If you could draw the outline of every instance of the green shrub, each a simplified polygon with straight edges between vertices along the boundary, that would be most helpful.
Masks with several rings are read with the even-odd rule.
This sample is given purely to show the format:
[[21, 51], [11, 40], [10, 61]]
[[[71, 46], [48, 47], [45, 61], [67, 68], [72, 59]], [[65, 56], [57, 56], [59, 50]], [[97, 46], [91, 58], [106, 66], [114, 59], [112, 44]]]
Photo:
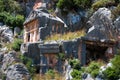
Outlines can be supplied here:
[[63, 53], [59, 53], [58, 55], [59, 59], [64, 60], [65, 60], [65, 54]]
[[69, 63], [73, 69], [75, 69], [80, 70], [81, 66], [80, 65], [80, 61], [77, 59], [72, 59], [74, 60], [70, 60]]
[[9, 13], [7, 12], [1, 12], [0, 15], [0, 21], [5, 23], [7, 25], [13, 28], [17, 26], [18, 27], [22, 28], [22, 27], [24, 20], [24, 16], [23, 15], [19, 15], [13, 16]]
[[115, 1], [113, 0], [100, 0], [96, 1], [96, 2], [92, 4], [92, 8], [95, 10], [96, 10], [101, 7], [107, 7], [107, 6], [115, 4]]
[[74, 9], [75, 10], [81, 8], [89, 8], [91, 5], [91, 0], [59, 0], [57, 4], [57, 7], [61, 9], [63, 11], [68, 11], [69, 13], [69, 11]]
[[120, 74], [117, 74], [115, 68], [109, 67], [103, 72], [104, 75], [107, 80], [118, 80], [120, 77], [117, 76]]
[[111, 80], [116, 80], [120, 79], [120, 54], [118, 55], [116, 55], [111, 62], [112, 62], [112, 67], [108, 67], [103, 73], [106, 79]]
[[100, 65], [100, 64], [96, 62], [94, 62], [94, 61], [90, 63], [86, 70], [86, 72], [90, 73], [94, 79], [99, 73]]
[[33, 66], [33, 62], [32, 59], [29, 58], [23, 55], [20, 55], [20, 58], [24, 64], [25, 64], [27, 68], [30, 73], [31, 76], [33, 77], [35, 73], [36, 69], [34, 65]]
[[21, 39], [14, 39], [14, 42], [11, 44], [11, 48], [16, 51], [19, 51], [20, 49], [20, 48], [22, 41]]
[[16, 15], [15, 25], [16, 24], [15, 26], [22, 28], [23, 28], [24, 16], [22, 15]]
[[3, 0], [0, 0], [0, 12], [3, 12], [5, 8], [4, 5]]
[[6, 80], [6, 75], [4, 74], [2, 74], [2, 80]]
[[51, 69], [49, 70], [45, 73], [47, 75], [52, 79], [56, 78], [55, 77], [55, 72]]
[[71, 73], [71, 76], [74, 78], [71, 80], [81, 80], [82, 76], [81, 74], [83, 73], [78, 70], [74, 69], [73, 70]]
[[120, 15], [120, 4], [118, 4], [116, 8], [112, 10], [113, 18], [114, 19]]

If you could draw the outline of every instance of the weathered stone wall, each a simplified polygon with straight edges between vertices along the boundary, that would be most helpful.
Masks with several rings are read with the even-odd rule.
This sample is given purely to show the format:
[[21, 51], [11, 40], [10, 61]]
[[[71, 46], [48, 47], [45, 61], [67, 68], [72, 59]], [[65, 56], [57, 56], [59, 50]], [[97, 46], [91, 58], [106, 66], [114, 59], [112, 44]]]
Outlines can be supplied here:
[[32, 58], [33, 62], [33, 64], [39, 64], [40, 62], [40, 51], [38, 45], [38, 43], [32, 43], [34, 44], [30, 43], [28, 46], [28, 54], [25, 55], [31, 58]]
[[64, 24], [56, 20], [48, 18], [44, 16], [41, 16], [39, 19], [39, 24], [40, 22], [39, 29], [40, 39], [43, 40], [48, 36], [50, 36], [54, 34], [60, 34], [58, 33], [63, 34], [65, 32], [66, 28], [65, 29]]
[[71, 41], [63, 41], [62, 46], [63, 51], [67, 57], [71, 57], [78, 58], [78, 47], [80, 44], [78, 39]]

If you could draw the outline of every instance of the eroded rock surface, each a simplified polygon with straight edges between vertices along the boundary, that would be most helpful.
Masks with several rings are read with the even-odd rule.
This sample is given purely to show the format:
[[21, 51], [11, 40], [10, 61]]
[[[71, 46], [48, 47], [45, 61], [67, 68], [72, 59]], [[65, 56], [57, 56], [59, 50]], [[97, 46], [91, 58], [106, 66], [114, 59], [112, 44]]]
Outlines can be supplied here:
[[0, 41], [5, 42], [12, 42], [13, 40], [13, 32], [12, 31], [8, 26], [4, 25], [5, 26], [0, 26]]

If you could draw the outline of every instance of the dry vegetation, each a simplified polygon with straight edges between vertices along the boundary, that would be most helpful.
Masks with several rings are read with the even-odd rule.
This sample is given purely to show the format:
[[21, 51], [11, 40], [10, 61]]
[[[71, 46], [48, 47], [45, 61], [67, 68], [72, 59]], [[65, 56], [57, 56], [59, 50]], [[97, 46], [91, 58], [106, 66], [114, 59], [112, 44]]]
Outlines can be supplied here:
[[[33, 80], [53, 80], [51, 76], [46, 74], [46, 75], [35, 74], [35, 77], [34, 75]], [[63, 77], [57, 74], [55, 74], [54, 80], [65, 80]]]
[[80, 30], [80, 31], [73, 32], [69, 32], [65, 34], [55, 34], [51, 36], [46, 37], [45, 41], [56, 40], [54, 41], [61, 40], [71, 40], [77, 38], [79, 38], [85, 35], [85, 31], [84, 30]]

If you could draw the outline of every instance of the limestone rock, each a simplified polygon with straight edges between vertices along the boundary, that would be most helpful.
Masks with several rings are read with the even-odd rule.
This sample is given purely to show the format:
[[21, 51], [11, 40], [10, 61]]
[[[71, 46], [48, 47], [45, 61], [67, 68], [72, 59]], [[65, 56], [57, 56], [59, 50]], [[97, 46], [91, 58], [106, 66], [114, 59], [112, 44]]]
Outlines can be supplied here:
[[0, 26], [3, 26], [3, 22], [0, 22]]
[[19, 62], [19, 61], [16, 57], [16, 52], [12, 51], [7, 54], [4, 54], [4, 57], [3, 57], [1, 69], [3, 73], [6, 73], [7, 68], [15, 62]]
[[0, 62], [2, 62], [4, 55], [4, 53], [0, 52]]
[[117, 34], [120, 35], [120, 15], [114, 22], [115, 27], [117, 31]]
[[114, 30], [114, 27], [111, 16], [112, 14], [110, 10], [106, 8], [100, 8], [92, 15], [87, 23], [88, 26], [86, 27], [88, 28], [87, 35], [85, 36], [87, 40], [90, 39], [88, 40], [92, 40], [95, 41], [93, 40], [97, 41], [95, 40], [102, 41], [108, 41], [116, 38], [116, 34]]
[[0, 58], [2, 62], [2, 64], [0, 64], [2, 75], [3, 73], [6, 77], [6, 80], [30, 80], [31, 78], [29, 72], [25, 66], [25, 65], [21, 63], [21, 62], [17, 57], [17, 53], [13, 51], [9, 52], [8, 54], [4, 54], [4, 56], [1, 52], [0, 57]]
[[6, 79], [9, 80], [30, 80], [30, 75], [27, 69], [24, 65], [20, 63], [16, 63], [16, 64], [9, 66], [6, 72], [7, 74]]
[[[108, 22], [105, 24], [109, 24], [107, 23], [112, 24], [112, 20], [111, 15], [112, 15], [110, 10], [106, 8], [100, 8], [92, 15], [87, 23], [90, 25], [88, 26], [89, 28], [93, 26], [96, 28], [96, 27], [100, 28], [101, 27], [106, 27], [104, 25], [107, 19]], [[88, 30], [88, 32], [89, 32], [89, 31]]]
[[11, 29], [5, 25], [4, 26], [0, 26], [0, 37], [1, 37], [3, 42], [12, 42], [13, 40], [13, 33]]
[[15, 27], [14, 30], [14, 35], [16, 35], [20, 34], [21, 30], [19, 27]]

